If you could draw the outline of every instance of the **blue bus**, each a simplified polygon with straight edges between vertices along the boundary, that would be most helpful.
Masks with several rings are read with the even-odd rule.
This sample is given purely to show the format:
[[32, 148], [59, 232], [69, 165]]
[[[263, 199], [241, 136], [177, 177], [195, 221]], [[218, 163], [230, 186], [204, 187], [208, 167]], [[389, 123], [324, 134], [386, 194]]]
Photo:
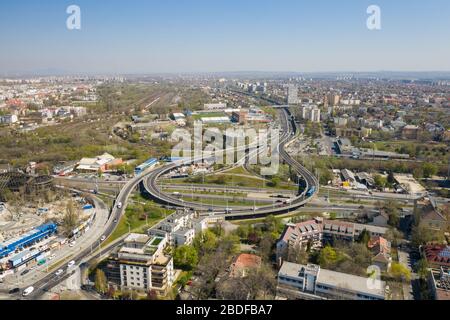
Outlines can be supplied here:
[[135, 168], [135, 175], [137, 176], [141, 174], [146, 170], [151, 167], [155, 166], [158, 162], [159, 161], [155, 158], [152, 158], [148, 160], [147, 161], [140, 165]]
[[311, 197], [316, 191], [316, 187], [314, 186], [310, 188], [306, 194], [306, 197]]

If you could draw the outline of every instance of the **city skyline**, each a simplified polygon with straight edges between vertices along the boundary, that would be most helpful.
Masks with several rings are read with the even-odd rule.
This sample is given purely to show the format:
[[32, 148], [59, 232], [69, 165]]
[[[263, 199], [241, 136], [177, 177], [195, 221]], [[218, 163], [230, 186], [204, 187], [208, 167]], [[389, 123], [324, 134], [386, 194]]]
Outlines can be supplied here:
[[[18, 74], [95, 74], [197, 73], [250, 71], [279, 72], [322, 72], [429, 71], [450, 71], [450, 43], [443, 41], [450, 28], [450, 22], [445, 19], [450, 11], [450, 3], [440, 0], [425, 3], [421, 1], [399, 1], [393, 4], [386, 1], [349, 1], [342, 3], [324, 0], [313, 3], [302, 1], [285, 1], [281, 4], [274, 1], [229, 1], [225, 2], [191, 1], [180, 2], [166, 1], [133, 1], [133, 6], [128, 2], [117, 0], [104, 5], [87, 1], [42, 1], [38, 4], [31, 1], [3, 4], [0, 16], [1, 40], [8, 49], [0, 52], [0, 75], [7, 76]], [[81, 8], [81, 30], [66, 29], [67, 7], [74, 3]], [[381, 8], [381, 30], [370, 31], [366, 26], [367, 8], [374, 4]]]

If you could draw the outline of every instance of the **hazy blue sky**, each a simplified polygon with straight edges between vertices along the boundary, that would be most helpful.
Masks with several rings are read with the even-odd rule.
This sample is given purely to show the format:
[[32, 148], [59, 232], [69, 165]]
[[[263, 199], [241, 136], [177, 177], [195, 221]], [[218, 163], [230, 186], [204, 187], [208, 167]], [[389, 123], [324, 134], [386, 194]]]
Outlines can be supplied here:
[[[56, 69], [74, 72], [99, 72], [122, 73], [231, 71], [334, 71], [425, 70], [450, 71], [450, 0], [211, 0], [26, 0], [4, 1], [0, 3], [0, 73]], [[82, 30], [70, 32], [66, 27], [66, 8], [72, 4], [80, 5], [82, 15]], [[369, 31], [366, 27], [367, 7], [373, 3], [382, 8], [382, 31]]]

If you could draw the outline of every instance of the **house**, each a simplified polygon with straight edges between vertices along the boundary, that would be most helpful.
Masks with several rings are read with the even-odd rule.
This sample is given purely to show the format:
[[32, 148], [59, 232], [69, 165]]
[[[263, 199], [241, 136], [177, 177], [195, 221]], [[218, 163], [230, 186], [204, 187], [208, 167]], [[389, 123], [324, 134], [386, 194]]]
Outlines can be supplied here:
[[391, 243], [387, 240], [381, 236], [377, 236], [370, 239], [369, 244], [368, 242], [368, 247], [374, 255], [373, 260], [372, 258], [373, 263], [385, 271], [389, 270], [392, 262], [391, 251]]
[[262, 260], [259, 256], [251, 254], [247, 254], [243, 253], [238, 256], [234, 261], [230, 267], [230, 277], [237, 278], [242, 278], [246, 277], [250, 273], [260, 268]]
[[416, 140], [419, 138], [421, 130], [420, 129], [418, 126], [410, 125], [406, 125], [402, 130], [402, 138], [406, 140]]
[[375, 215], [373, 218], [373, 219], [372, 223], [370, 223], [371, 225], [383, 227], [388, 227], [389, 217], [389, 216], [385, 210], [380, 210], [379, 214]]

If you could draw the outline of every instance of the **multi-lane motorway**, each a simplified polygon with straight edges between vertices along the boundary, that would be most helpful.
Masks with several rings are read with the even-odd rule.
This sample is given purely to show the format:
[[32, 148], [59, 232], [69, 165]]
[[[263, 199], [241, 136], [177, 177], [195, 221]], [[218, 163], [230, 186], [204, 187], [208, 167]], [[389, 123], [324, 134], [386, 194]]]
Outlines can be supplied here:
[[[160, 168], [152, 172], [144, 181], [144, 185], [146, 190], [153, 199], [160, 203], [173, 206], [186, 208], [201, 212], [205, 215], [225, 216], [228, 219], [237, 219], [259, 217], [274, 214], [281, 214], [294, 211], [308, 203], [319, 192], [319, 184], [317, 178], [310, 172], [296, 161], [285, 151], [285, 147], [294, 139], [297, 128], [294, 121], [290, 120], [290, 114], [287, 108], [280, 109], [280, 116], [282, 128], [282, 134], [277, 151], [283, 160], [288, 164], [304, 179], [306, 186], [305, 190], [314, 190], [308, 197], [305, 193], [299, 194], [290, 202], [275, 206], [269, 206], [258, 208], [249, 208], [230, 211], [222, 206], [208, 206], [184, 201], [173, 196], [163, 192], [158, 184], [158, 179], [162, 176], [182, 166], [200, 161], [204, 159], [174, 163]], [[256, 156], [258, 152], [247, 155], [247, 159]]]

